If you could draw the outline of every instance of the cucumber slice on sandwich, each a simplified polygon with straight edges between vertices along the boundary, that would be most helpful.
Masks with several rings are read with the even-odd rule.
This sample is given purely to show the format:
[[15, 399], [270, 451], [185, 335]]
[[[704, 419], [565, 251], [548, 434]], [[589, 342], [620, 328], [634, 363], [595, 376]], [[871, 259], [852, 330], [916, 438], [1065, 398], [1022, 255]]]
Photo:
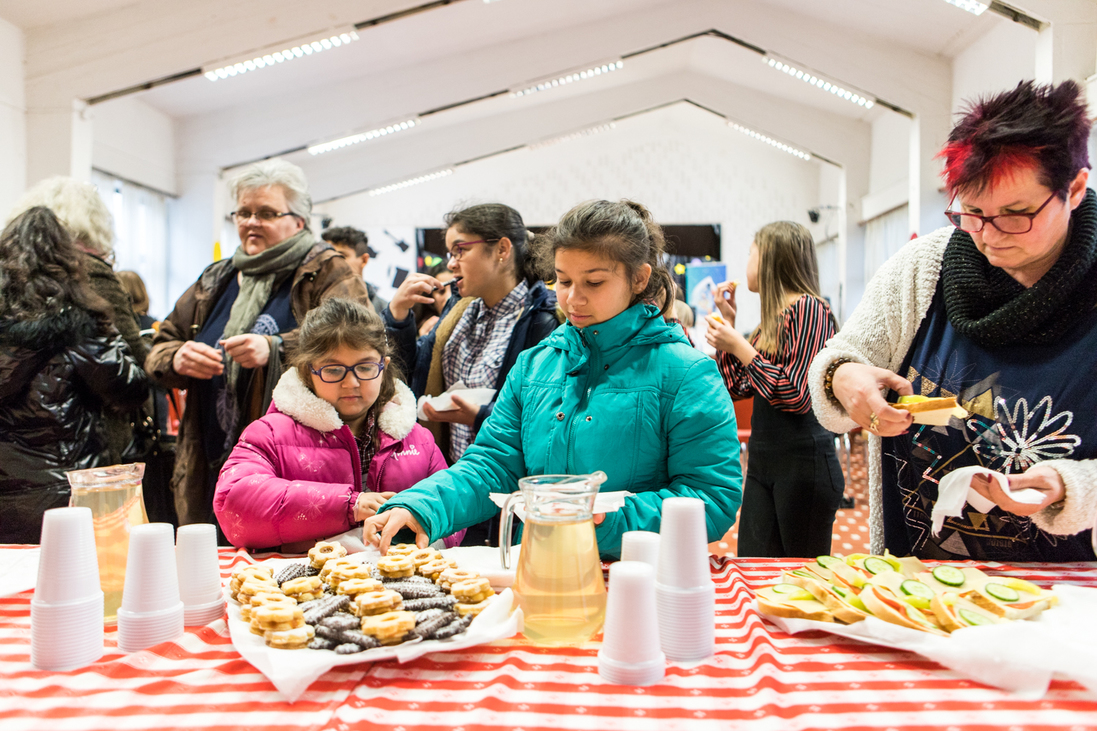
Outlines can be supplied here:
[[784, 583], [772, 585], [772, 589], [775, 593], [782, 594], [799, 594], [805, 590], [800, 587], [792, 584]]
[[931, 588], [922, 582], [914, 580], [904, 580], [900, 586], [900, 590], [905, 594], [909, 596], [930, 600], [934, 598], [935, 594]]
[[964, 608], [960, 608], [957, 613], [960, 619], [970, 626], [990, 625], [994, 623], [988, 618], [981, 614]]
[[992, 597], [1006, 603], [1015, 602], [1020, 601], [1020, 596], [1017, 591], [1005, 585], [997, 583], [987, 583], [984, 588], [985, 592]]
[[932, 576], [938, 581], [949, 586], [959, 587], [965, 583], [966, 577], [962, 571], [952, 566], [937, 566], [932, 571]]
[[871, 556], [864, 559], [863, 566], [871, 574], [875, 575], [885, 571], [895, 571], [894, 567], [887, 561], [881, 558], [875, 556]]
[[816, 562], [823, 568], [830, 569], [840, 564], [844, 563], [841, 559], [828, 555], [817, 556]]

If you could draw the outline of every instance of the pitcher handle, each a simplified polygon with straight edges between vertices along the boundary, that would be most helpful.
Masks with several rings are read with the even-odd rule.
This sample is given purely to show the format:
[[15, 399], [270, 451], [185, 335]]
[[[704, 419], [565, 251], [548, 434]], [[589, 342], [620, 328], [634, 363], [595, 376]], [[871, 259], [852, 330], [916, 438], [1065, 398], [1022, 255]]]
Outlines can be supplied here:
[[508, 497], [502, 509], [500, 536], [500, 548], [501, 564], [504, 569], [509, 570], [509, 555], [513, 529], [514, 507], [516, 502], [523, 499], [522, 491], [516, 491]]

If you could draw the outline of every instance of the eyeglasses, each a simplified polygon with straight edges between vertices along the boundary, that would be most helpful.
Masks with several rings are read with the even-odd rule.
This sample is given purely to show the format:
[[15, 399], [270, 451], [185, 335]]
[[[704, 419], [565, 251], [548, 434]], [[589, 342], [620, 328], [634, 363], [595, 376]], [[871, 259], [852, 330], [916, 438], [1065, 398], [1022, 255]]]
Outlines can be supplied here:
[[452, 262], [460, 261], [465, 253], [465, 248], [477, 244], [494, 243], [500, 240], [496, 239], [494, 240], [479, 240], [467, 242], [459, 242], [454, 245], [455, 249], [447, 252], [447, 262]]
[[983, 216], [971, 213], [951, 211], [951, 200], [949, 209], [944, 212], [946, 216], [954, 226], [966, 232], [973, 233], [982, 231], [987, 223], [991, 224], [1002, 233], [1011, 234], [1023, 234], [1031, 231], [1034, 219], [1047, 205], [1055, 197], [1057, 193], [1053, 193], [1036, 211], [1029, 213], [1007, 214], [993, 216]]
[[371, 362], [367, 361], [350, 366], [336, 365], [324, 366], [318, 370], [310, 368], [311, 373], [320, 377], [324, 383], [341, 383], [351, 371], [359, 381], [367, 381], [376, 379], [383, 372], [385, 364], [381, 362]]
[[244, 224], [254, 216], [260, 223], [267, 223], [286, 216], [297, 216], [297, 214], [290, 212], [279, 212], [267, 209], [263, 209], [255, 212], [244, 210], [233, 211], [228, 215], [238, 224]]

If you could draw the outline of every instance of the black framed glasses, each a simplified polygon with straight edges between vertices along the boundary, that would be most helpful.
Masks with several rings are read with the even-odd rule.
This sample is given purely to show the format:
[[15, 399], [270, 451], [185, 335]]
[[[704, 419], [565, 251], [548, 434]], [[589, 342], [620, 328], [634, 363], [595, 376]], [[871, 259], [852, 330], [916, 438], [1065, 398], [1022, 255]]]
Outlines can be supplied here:
[[373, 380], [380, 376], [386, 365], [382, 362], [374, 362], [364, 361], [353, 366], [335, 365], [330, 365], [317, 369], [310, 368], [311, 372], [316, 375], [325, 383], [340, 383], [345, 379], [348, 373], [353, 372], [358, 381], [366, 381]]
[[238, 224], [244, 224], [253, 217], [262, 223], [268, 223], [282, 217], [289, 216], [297, 216], [297, 214], [290, 212], [280, 212], [268, 209], [263, 209], [255, 212], [244, 210], [233, 211], [228, 215]]
[[464, 256], [466, 248], [476, 244], [489, 244], [496, 243], [500, 239], [492, 240], [480, 240], [465, 242], [458, 242], [454, 244], [454, 250], [447, 252], [447, 262], [454, 261], [459, 261]]
[[1054, 192], [1050, 197], [1032, 213], [1005, 214], [993, 216], [983, 216], [976, 214], [950, 210], [954, 197], [944, 214], [954, 226], [966, 232], [973, 233], [982, 231], [988, 222], [1001, 232], [1007, 234], [1023, 234], [1031, 231], [1035, 217], [1057, 196]]

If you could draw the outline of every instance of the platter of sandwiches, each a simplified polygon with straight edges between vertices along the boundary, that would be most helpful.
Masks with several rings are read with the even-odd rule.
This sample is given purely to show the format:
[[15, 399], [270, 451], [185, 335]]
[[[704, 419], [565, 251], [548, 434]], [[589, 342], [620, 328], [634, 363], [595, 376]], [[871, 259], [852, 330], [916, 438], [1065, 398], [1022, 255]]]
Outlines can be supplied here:
[[760, 613], [773, 617], [849, 625], [874, 617], [887, 623], [945, 637], [959, 629], [1035, 618], [1058, 602], [1057, 594], [1018, 578], [989, 575], [975, 567], [941, 564], [931, 569], [915, 557], [898, 558], [886, 553], [882, 556], [855, 554], [847, 557], [821, 556], [797, 569], [784, 572], [780, 583], [760, 588], [755, 593]]

